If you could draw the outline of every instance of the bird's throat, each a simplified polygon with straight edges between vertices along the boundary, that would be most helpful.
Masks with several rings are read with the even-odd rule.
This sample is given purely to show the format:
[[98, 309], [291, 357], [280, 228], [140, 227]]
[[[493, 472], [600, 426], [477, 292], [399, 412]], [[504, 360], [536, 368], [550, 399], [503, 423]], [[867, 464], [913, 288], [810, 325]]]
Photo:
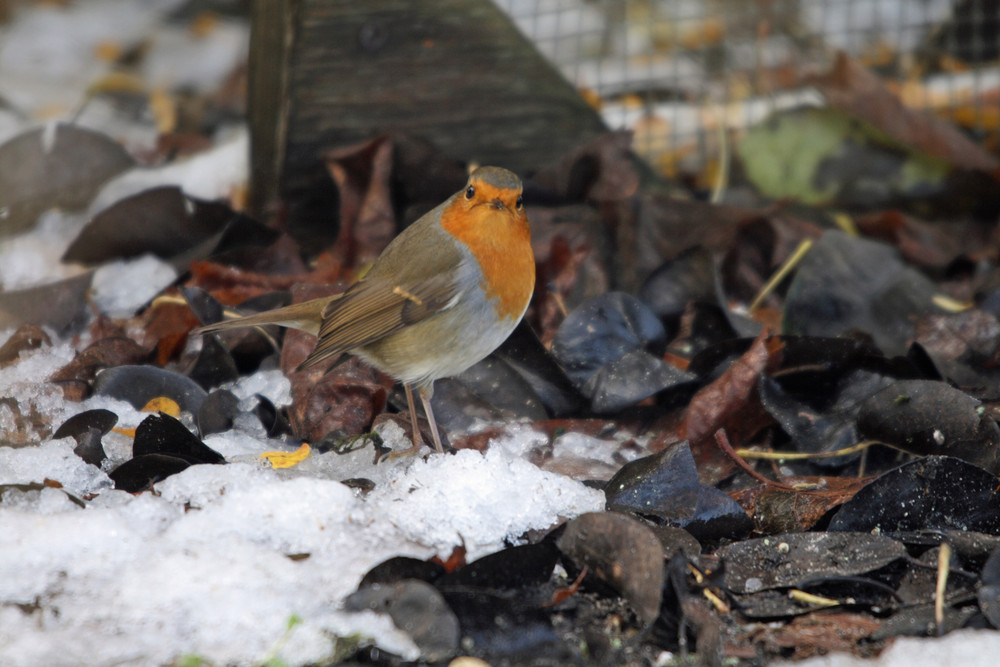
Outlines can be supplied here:
[[497, 304], [497, 314], [501, 319], [519, 318], [525, 310], [533, 292], [535, 279], [535, 266], [530, 237], [530, 227], [526, 219], [516, 217], [506, 210], [498, 210], [480, 206], [470, 210], [463, 211], [450, 207], [443, 212], [441, 222], [443, 228], [466, 246], [478, 262], [483, 275], [482, 286], [488, 298]]

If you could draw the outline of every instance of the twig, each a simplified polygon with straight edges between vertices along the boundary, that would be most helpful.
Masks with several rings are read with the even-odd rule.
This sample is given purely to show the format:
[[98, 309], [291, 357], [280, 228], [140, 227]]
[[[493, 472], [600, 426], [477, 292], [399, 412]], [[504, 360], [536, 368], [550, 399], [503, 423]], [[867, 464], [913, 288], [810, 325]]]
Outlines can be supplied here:
[[[729, 179], [731, 158], [729, 144], [728, 130], [726, 124], [726, 117], [728, 113], [724, 110], [720, 118], [716, 117], [716, 124], [718, 128], [718, 137], [720, 146], [719, 157], [719, 167], [717, 171], [717, 175], [710, 198], [710, 202], [714, 204], [719, 203], [728, 185]], [[715, 107], [717, 111], [721, 105], [716, 104]]]
[[797, 265], [809, 251], [814, 243], [811, 239], [804, 239], [795, 250], [769, 279], [748, 307], [748, 311], [752, 313], [760, 306], [763, 301], [777, 286]]
[[935, 600], [934, 613], [937, 636], [943, 636], [945, 632], [945, 625], [944, 610], [946, 589], [949, 571], [952, 550], [950, 546], [947, 542], [941, 542], [938, 558], [937, 580], [935, 592]]
[[812, 594], [796, 589], [791, 589], [788, 594], [790, 598], [796, 601], [822, 607], [829, 607], [838, 606], [842, 603], [837, 600]]
[[855, 453], [866, 449], [873, 444], [883, 444], [878, 441], [868, 439], [852, 446], [829, 452], [812, 453], [769, 451], [759, 451], [746, 448], [735, 449], [736, 454], [745, 459], [781, 460], [808, 460], [834, 458]]
[[716, 442], [723, 451], [745, 472], [758, 481], [766, 485], [797, 493], [797, 489], [789, 485], [772, 480], [762, 475], [755, 470], [743, 459], [736, 453], [729, 442], [724, 429], [719, 429], [714, 434]]

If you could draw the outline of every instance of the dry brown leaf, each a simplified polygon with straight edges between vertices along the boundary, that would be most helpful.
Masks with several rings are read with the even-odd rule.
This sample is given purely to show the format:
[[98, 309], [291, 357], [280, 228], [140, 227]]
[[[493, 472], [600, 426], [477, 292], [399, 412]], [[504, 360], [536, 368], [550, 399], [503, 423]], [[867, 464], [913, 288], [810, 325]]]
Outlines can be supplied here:
[[851, 114], [870, 123], [904, 145], [915, 148], [929, 155], [940, 158], [957, 167], [972, 170], [992, 171], [1000, 167], [999, 161], [949, 123], [922, 111], [905, 107], [898, 97], [891, 92], [880, 79], [846, 54], [840, 52], [830, 73], [813, 80], [831, 106]]

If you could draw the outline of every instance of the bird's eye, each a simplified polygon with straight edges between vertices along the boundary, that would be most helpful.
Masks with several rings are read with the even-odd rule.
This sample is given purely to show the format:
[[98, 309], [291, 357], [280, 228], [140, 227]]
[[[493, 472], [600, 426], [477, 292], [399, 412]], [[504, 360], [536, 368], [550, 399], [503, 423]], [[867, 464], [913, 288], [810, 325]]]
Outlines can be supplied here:
[[523, 196], [519, 195], [516, 201], [516, 207], [518, 210], [522, 209], [523, 205]]
[[470, 200], [474, 197], [475, 193], [475, 189], [473, 185], [469, 185], [465, 192], [465, 198]]

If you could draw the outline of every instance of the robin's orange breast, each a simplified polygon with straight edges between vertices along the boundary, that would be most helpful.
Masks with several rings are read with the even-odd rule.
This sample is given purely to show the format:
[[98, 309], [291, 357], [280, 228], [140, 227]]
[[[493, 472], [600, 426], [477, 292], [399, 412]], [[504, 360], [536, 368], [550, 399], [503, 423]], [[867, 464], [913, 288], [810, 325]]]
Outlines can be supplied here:
[[[486, 184], [479, 184], [480, 194], [486, 202], [464, 208], [460, 199], [445, 208], [441, 216], [441, 227], [467, 249], [478, 264], [482, 274], [480, 285], [488, 298], [494, 302], [499, 319], [520, 319], [527, 307], [534, 289], [535, 279], [535, 267], [530, 235], [530, 225], [524, 212], [507, 203], [509, 199], [515, 200], [520, 194]], [[502, 206], [495, 205], [494, 201], [500, 202]]]

